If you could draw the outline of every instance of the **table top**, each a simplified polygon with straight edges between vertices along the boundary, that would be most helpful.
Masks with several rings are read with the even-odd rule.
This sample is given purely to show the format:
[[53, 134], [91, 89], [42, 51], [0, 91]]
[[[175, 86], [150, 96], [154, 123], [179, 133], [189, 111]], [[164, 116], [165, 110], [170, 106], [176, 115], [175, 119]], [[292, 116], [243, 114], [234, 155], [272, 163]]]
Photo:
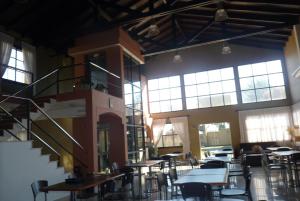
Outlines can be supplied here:
[[289, 147], [268, 147], [265, 149], [272, 151], [276, 151], [280, 148], [287, 148], [291, 150], [293, 149]]
[[275, 155], [280, 156], [289, 156], [296, 153], [300, 153], [300, 151], [292, 150], [290, 151], [277, 151], [271, 152]]
[[204, 163], [208, 161], [215, 160], [224, 161], [226, 163], [230, 163], [231, 161], [231, 157], [225, 156], [218, 157], [210, 156], [206, 158], [203, 160]]
[[144, 161], [136, 163], [127, 164], [124, 166], [131, 167], [150, 167], [160, 163], [164, 162], [164, 160], [148, 160]]
[[228, 151], [220, 150], [216, 150], [214, 151], [210, 151], [214, 154], [233, 154], [233, 150]]
[[124, 175], [125, 174], [111, 174], [109, 175], [98, 175], [90, 177], [84, 178], [82, 182], [78, 183], [72, 183], [74, 184], [63, 182], [59, 183], [45, 187], [41, 188], [41, 191], [45, 192], [50, 191], [71, 191], [75, 192], [80, 191], [99, 185], [111, 180], [113, 180]]
[[[223, 174], [212, 174], [206, 175], [204, 174], [185, 176], [180, 177], [180, 178], [173, 183], [176, 185], [177, 185], [190, 182], [198, 182], [205, 183], [213, 185], [223, 185], [227, 184], [228, 176], [228, 171], [227, 171]], [[201, 170], [200, 168], [199, 170]]]
[[165, 156], [176, 157], [182, 156], [185, 154], [183, 153], [168, 153], [170, 154], [165, 154]]
[[213, 168], [211, 169], [193, 169], [191, 170], [186, 174], [183, 176], [187, 176], [204, 175], [223, 175], [227, 174], [228, 171], [227, 168]]
[[187, 175], [184, 175], [174, 182], [175, 185], [178, 185], [183, 183], [192, 182], [200, 182], [209, 184], [214, 185], [223, 185], [227, 184], [228, 176], [228, 169], [226, 168], [216, 168], [212, 169], [194, 169], [187, 173]]

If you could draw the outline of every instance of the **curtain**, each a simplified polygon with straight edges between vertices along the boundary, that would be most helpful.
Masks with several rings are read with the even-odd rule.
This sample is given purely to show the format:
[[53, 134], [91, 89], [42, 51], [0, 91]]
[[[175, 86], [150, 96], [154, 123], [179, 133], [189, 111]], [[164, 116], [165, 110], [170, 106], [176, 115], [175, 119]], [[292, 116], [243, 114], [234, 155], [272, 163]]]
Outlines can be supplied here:
[[190, 146], [189, 135], [188, 122], [188, 118], [186, 117], [175, 117], [177, 118], [172, 118], [170, 119], [172, 123], [174, 131], [174, 133], [178, 134], [180, 137], [183, 144], [183, 153], [187, 153], [190, 152]]
[[153, 142], [155, 146], [157, 146], [160, 140], [163, 133], [165, 122], [167, 120], [163, 119], [156, 119], [154, 120], [153, 121], [153, 128], [152, 126], [153, 134]]
[[271, 108], [253, 110], [241, 111], [239, 113], [239, 120], [240, 126], [241, 142], [245, 143], [250, 142], [263, 142], [274, 141], [281, 142], [285, 141], [290, 140], [290, 136], [288, 132], [288, 128], [292, 125], [292, 116], [291, 112], [290, 107], [279, 107], [275, 108]]
[[[35, 47], [29, 44], [22, 42], [22, 49], [24, 61], [24, 64], [25, 70], [30, 72], [34, 73], [36, 69], [36, 51]], [[32, 79], [31, 74], [25, 73], [25, 83], [30, 84], [33, 78]]]
[[4, 74], [6, 69], [6, 65], [8, 64], [10, 58], [12, 47], [13, 49], [13, 44], [14, 40], [13, 37], [12, 37], [0, 32], [0, 63], [5, 65], [1, 65], [0, 73], [1, 79]]
[[[189, 132], [188, 125], [188, 121], [187, 117], [178, 117], [174, 118], [170, 118], [173, 128], [173, 132], [174, 134], [178, 134], [182, 142], [183, 146], [183, 151], [184, 153], [188, 153], [190, 150]], [[161, 146], [161, 137], [165, 134], [167, 130], [165, 127], [165, 125], [166, 119], [157, 119], [153, 120], [153, 128], [152, 126], [153, 132], [153, 139], [155, 146]]]
[[295, 103], [292, 107], [293, 111], [293, 117], [294, 125], [298, 125], [299, 127], [300, 123], [300, 102], [296, 104]]

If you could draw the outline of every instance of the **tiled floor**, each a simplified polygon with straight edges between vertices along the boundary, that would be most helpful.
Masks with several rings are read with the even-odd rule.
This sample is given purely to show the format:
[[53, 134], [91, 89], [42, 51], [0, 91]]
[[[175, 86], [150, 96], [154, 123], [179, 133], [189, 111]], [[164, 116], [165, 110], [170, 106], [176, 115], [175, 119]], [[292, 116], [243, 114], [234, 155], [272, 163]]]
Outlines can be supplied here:
[[[281, 180], [275, 172], [272, 177], [272, 185], [268, 183], [266, 176], [262, 168], [251, 168], [252, 176], [251, 189], [253, 201], [264, 201], [262, 200], [271, 201], [300, 201], [300, 187], [295, 188], [290, 186], [288, 188]], [[244, 181], [242, 177], [232, 177], [230, 180], [230, 188], [243, 188], [244, 184]], [[146, 201], [160, 200], [159, 193], [151, 193], [148, 199], [143, 199]], [[96, 201], [96, 198], [92, 198], [87, 201]], [[237, 199], [247, 200], [247, 198], [240, 197]], [[132, 200], [130, 196], [126, 199], [121, 200]], [[166, 199], [165, 194], [164, 193], [162, 199]], [[220, 198], [216, 197], [215, 200], [220, 200]], [[170, 193], [169, 191], [168, 199], [170, 199]], [[180, 195], [178, 198], [180, 199]], [[137, 193], [137, 188], [136, 191]]]

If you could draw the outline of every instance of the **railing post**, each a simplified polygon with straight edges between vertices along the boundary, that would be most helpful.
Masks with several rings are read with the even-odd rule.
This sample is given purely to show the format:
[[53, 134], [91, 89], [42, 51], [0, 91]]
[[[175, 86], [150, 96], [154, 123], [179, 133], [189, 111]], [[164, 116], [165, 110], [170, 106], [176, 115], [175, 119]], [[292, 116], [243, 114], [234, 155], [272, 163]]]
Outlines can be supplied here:
[[32, 138], [30, 130], [31, 132], [31, 126], [30, 111], [31, 111], [30, 107], [30, 103], [31, 102], [27, 101], [27, 109], [26, 107], [27, 111], [27, 140], [31, 140]]
[[56, 74], [57, 78], [56, 83], [57, 81], [56, 87], [57, 85], [56, 95], [60, 94], [59, 93], [59, 69]]

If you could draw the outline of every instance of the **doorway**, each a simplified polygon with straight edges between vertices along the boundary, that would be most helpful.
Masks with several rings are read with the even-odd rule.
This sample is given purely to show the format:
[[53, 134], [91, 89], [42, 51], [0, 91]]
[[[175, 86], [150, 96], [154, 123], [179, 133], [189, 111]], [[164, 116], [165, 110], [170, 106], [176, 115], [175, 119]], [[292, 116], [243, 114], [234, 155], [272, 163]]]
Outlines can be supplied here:
[[105, 171], [106, 168], [109, 168], [109, 151], [110, 147], [109, 134], [109, 125], [105, 124], [99, 124], [97, 135], [97, 141], [98, 159], [98, 171], [100, 172]]
[[217, 150], [227, 149], [232, 148], [230, 124], [229, 122], [222, 122], [218, 123], [214, 123], [200, 124], [198, 129], [199, 133], [199, 138], [201, 150], [201, 158], [204, 158], [208, 156], [212, 153]]

